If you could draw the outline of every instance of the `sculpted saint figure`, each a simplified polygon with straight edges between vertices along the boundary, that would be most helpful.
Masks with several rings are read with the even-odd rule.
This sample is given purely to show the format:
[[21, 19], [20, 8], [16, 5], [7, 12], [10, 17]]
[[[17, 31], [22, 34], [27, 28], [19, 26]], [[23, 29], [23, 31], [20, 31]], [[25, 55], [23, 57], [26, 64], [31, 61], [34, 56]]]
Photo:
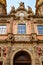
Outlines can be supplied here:
[[0, 0], [0, 4], [1, 2], [5, 7], [6, 5], [6, 0]]
[[38, 3], [38, 5], [42, 3], [43, 1], [43, 0], [39, 0]]

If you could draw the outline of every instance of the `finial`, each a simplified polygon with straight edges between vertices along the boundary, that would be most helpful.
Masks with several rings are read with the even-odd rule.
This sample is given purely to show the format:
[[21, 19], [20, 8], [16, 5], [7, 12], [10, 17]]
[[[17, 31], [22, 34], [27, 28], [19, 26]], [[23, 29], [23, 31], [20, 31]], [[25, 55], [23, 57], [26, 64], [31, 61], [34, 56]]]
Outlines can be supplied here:
[[19, 2], [20, 6], [24, 6], [24, 2], [20, 2], [20, 4]]
[[24, 3], [24, 2], [20, 2], [19, 4], [20, 4], [19, 8], [22, 9], [24, 9], [25, 8]]
[[11, 11], [15, 11], [15, 7], [13, 5], [11, 8]]
[[13, 6], [12, 5], [10, 14], [14, 14], [15, 12], [15, 7]]
[[29, 5], [28, 8], [28, 13], [31, 13], [33, 15], [34, 14], [31, 7]]

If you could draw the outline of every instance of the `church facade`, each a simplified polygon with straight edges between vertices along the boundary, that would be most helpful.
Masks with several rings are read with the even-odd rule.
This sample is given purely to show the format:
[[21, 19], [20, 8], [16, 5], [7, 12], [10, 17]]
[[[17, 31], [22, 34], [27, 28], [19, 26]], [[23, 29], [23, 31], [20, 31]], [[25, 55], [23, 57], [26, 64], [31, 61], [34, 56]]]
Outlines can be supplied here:
[[19, 3], [19, 6], [16, 10], [14, 6], [12, 7], [10, 12], [11, 13], [7, 14], [6, 7], [6, 0], [0, 0], [0, 65], [43, 65], [43, 0], [36, 0], [36, 6], [35, 4], [36, 10], [35, 15], [34, 12], [33, 13], [32, 9], [29, 5], [28, 9], [26, 9], [24, 3], [22, 2]]

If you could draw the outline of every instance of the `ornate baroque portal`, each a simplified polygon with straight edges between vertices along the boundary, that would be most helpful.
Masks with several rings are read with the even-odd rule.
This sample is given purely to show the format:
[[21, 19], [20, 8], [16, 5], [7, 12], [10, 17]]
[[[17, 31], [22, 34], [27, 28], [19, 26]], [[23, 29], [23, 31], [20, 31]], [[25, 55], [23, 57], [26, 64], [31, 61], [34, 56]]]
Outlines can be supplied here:
[[[43, 65], [43, 0], [36, 0], [36, 10], [35, 14], [30, 6], [29, 5], [26, 9], [24, 2], [20, 2], [18, 8], [17, 9], [13, 6], [12, 5], [11, 10], [8, 15], [6, 9], [7, 3], [6, 5], [6, 0], [0, 0], [0, 65]], [[12, 4], [13, 2], [13, 0], [12, 0]]]

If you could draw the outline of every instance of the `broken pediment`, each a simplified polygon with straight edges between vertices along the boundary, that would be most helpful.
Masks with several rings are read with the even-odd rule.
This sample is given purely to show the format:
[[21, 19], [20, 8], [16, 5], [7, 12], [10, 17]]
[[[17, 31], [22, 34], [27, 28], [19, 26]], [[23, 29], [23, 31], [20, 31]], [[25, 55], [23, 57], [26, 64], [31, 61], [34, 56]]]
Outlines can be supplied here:
[[24, 16], [33, 15], [33, 11], [32, 11], [31, 7], [29, 7], [27, 8], [29, 9], [25, 8], [24, 2], [20, 2], [19, 5], [19, 6], [16, 10], [14, 6], [11, 8], [11, 10], [10, 14], [18, 16]]

